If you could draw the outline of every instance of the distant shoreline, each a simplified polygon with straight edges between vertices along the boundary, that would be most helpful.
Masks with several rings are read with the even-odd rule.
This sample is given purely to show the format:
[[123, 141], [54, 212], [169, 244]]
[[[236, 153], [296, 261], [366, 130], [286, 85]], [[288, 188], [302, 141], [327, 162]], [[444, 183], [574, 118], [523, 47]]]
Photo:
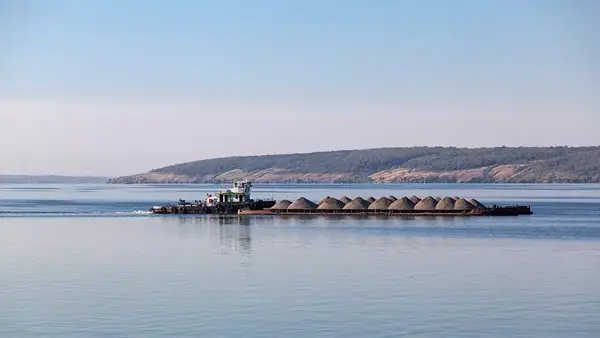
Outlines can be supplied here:
[[[600, 185], [600, 182], [587, 182], [583, 183], [571, 182], [347, 182], [343, 183], [331, 182], [254, 182], [252, 183], [265, 186], [272, 185], [310, 185], [321, 186], [333, 185], [337, 186], [352, 185], [363, 185], [367, 186], [378, 185], [413, 185], [417, 186], [422, 185], [463, 185], [468, 186], [479, 185], [483, 185], [487, 186], [491, 185], [506, 186], [529, 185]], [[126, 183], [104, 182], [102, 184], [115, 185], [187, 185], [229, 185], [233, 181], [225, 181], [221, 182], [177, 182], [167, 183], [163, 182], [159, 183]]]
[[109, 179], [108, 177], [84, 176], [74, 176], [52, 175], [0, 175], [0, 184], [65, 184], [72, 183], [70, 184], [83, 183], [107, 183]]

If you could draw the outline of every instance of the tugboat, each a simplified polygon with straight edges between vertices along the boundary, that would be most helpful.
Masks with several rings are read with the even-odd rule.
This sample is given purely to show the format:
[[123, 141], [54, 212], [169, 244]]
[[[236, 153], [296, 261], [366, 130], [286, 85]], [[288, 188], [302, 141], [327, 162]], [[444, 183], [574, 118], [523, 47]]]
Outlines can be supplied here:
[[263, 199], [255, 200], [251, 198], [251, 194], [252, 182], [245, 180], [235, 181], [230, 189], [221, 189], [214, 195], [207, 193], [203, 201], [186, 202], [185, 200], [180, 199], [176, 205], [167, 204], [150, 208], [150, 211], [156, 214], [237, 214], [239, 210], [261, 210], [272, 207], [277, 202], [273, 200]]

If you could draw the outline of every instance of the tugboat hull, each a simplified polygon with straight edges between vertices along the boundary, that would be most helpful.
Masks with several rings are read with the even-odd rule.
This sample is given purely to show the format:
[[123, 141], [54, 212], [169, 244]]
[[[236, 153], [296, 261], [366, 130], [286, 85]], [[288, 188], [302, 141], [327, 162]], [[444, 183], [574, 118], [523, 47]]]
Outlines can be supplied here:
[[149, 210], [156, 214], [238, 214], [238, 211], [243, 210], [263, 210], [272, 207], [277, 202], [268, 200], [259, 200], [244, 203], [228, 202], [220, 202], [214, 205], [210, 205], [210, 206], [198, 203], [156, 206]]

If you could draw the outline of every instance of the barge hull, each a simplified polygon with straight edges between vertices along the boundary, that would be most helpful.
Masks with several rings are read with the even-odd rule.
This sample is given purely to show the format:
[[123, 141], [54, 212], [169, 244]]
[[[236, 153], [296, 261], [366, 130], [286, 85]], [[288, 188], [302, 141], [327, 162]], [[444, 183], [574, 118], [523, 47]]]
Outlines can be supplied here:
[[372, 215], [401, 216], [508, 216], [529, 215], [533, 214], [529, 206], [508, 206], [506, 207], [500, 207], [480, 208], [468, 211], [450, 210], [342, 210], [319, 210], [315, 209], [295, 210], [271, 210], [267, 209], [261, 210], [239, 210], [237, 214], [242, 215], [332, 215], [355, 215], [368, 216]]

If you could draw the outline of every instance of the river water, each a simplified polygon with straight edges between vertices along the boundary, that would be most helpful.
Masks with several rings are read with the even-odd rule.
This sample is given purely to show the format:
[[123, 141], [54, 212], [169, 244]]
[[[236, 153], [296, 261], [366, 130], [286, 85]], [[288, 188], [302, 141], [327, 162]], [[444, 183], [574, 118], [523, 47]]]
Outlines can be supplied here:
[[152, 205], [203, 198], [206, 192], [213, 192], [219, 187], [214, 185], [0, 185], [0, 337], [446, 337], [600, 337], [600, 185], [424, 185], [257, 185], [254, 196], [293, 199], [302, 196], [315, 200], [325, 196], [448, 196], [473, 197], [487, 204], [531, 204], [534, 214], [515, 217], [473, 217], [469, 218], [417, 217], [408, 218], [310, 217], [151, 215], [147, 211]]

